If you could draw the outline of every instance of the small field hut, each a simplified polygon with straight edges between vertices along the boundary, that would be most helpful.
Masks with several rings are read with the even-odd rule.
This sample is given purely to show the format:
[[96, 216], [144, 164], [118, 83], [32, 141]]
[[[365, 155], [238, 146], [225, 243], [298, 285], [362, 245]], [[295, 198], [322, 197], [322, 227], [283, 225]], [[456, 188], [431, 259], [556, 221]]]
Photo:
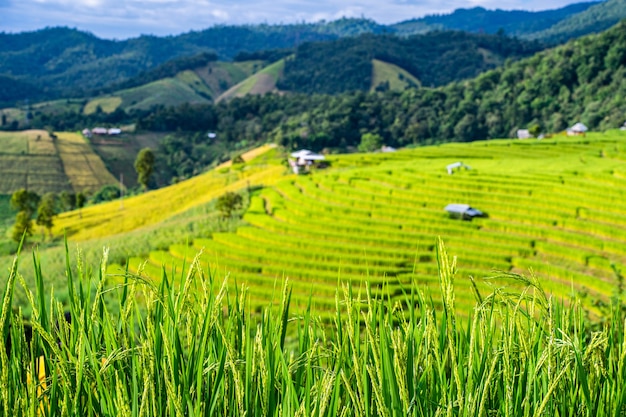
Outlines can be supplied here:
[[584, 124], [580, 122], [567, 129], [567, 135], [570, 136], [584, 136], [588, 130], [588, 129]]
[[475, 217], [483, 217], [484, 213], [479, 210], [475, 209], [468, 205], [464, 204], [453, 203], [447, 205], [444, 210], [448, 212], [449, 216], [452, 218], [466, 220], [471, 220]]
[[318, 154], [309, 150], [304, 149], [298, 151], [291, 154], [291, 157], [296, 159], [289, 159], [289, 163], [294, 173], [297, 174], [301, 173], [304, 170], [308, 171], [314, 164], [325, 159], [325, 155]]

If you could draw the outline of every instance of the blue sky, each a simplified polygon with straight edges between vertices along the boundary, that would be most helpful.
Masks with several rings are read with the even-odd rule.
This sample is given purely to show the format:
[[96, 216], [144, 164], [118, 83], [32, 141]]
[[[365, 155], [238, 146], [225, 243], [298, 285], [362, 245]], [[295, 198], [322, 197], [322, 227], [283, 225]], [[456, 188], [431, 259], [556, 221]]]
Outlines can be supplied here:
[[274, 23], [315, 22], [323, 19], [332, 20], [342, 17], [367, 17], [382, 23], [393, 23], [434, 13], [447, 13], [459, 8], [468, 8], [480, 6], [490, 9], [505, 9], [542, 10], [558, 8], [578, 1], [564, 0], [349, 0], [128, 0], [0, 0], [0, 31], [13, 33], [34, 30], [50, 26], [66, 26], [91, 32], [102, 38], [121, 39], [147, 34], [162, 36], [183, 33], [192, 30], [200, 30], [218, 24]]

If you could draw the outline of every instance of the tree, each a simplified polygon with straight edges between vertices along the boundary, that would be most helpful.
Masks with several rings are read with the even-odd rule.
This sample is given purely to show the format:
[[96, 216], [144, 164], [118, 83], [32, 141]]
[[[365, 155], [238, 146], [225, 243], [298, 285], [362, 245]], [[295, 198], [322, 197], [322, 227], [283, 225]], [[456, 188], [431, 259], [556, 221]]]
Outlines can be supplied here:
[[83, 208], [85, 204], [87, 199], [86, 195], [82, 192], [78, 192], [75, 196], [75, 206], [79, 211], [79, 217], [82, 218], [82, 213], [81, 209]]
[[48, 230], [49, 235], [51, 235], [51, 230], [53, 226], [53, 218], [55, 214], [56, 197], [54, 193], [46, 193], [41, 200], [39, 206], [38, 206], [36, 222], [39, 225]]
[[366, 133], [362, 135], [360, 144], [358, 146], [358, 150], [362, 152], [371, 152], [380, 149], [382, 145], [382, 138], [380, 135], [371, 133]]
[[20, 211], [16, 217], [16, 221], [14, 225], [12, 235], [12, 239], [16, 242], [20, 242], [23, 236], [28, 237], [32, 235], [32, 223], [30, 214], [25, 211]]
[[36, 210], [39, 203], [40, 197], [34, 192], [28, 191], [25, 189], [20, 189], [12, 194], [10, 202], [11, 207], [16, 211], [20, 212], [24, 211], [31, 217]]
[[216, 208], [220, 213], [222, 218], [229, 218], [232, 216], [232, 212], [242, 207], [243, 201], [241, 195], [233, 192], [228, 192], [221, 196], [217, 199]]
[[153, 153], [150, 148], [143, 148], [138, 154], [134, 164], [138, 177], [138, 181], [141, 185], [144, 190], [148, 188], [148, 183], [153, 171], [154, 167], [155, 158]]

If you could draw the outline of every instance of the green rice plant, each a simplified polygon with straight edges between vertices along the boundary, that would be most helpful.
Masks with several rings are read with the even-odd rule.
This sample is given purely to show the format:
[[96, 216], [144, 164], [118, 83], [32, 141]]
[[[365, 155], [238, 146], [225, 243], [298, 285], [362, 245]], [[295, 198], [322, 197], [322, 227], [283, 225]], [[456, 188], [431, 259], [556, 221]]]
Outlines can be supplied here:
[[[438, 294], [424, 295], [413, 282], [399, 299], [376, 293], [366, 281], [360, 286], [339, 283], [332, 315], [318, 316], [311, 311], [312, 300], [294, 313], [291, 285], [278, 286], [259, 310], [250, 309], [252, 298], [245, 287], [233, 286], [200, 267], [200, 257], [191, 260], [186, 275], [172, 276], [163, 270], [160, 281], [147, 281], [139, 274], [123, 272], [117, 278], [107, 274], [106, 251], [100, 266], [92, 269], [80, 262], [72, 266], [68, 258], [66, 276], [70, 299], [62, 305], [46, 285], [45, 273], [35, 255], [36, 284], [32, 289], [19, 277], [16, 261], [9, 273], [0, 300], [0, 415], [160, 416], [164, 415], [281, 416], [541, 416], [614, 416], [626, 413], [626, 334], [624, 309], [615, 304], [599, 322], [589, 321], [579, 299], [557, 299], [548, 295], [540, 280], [509, 273], [498, 278], [512, 285], [496, 285], [486, 292], [478, 282], [459, 283], [455, 258], [449, 257], [442, 241], [437, 242]], [[27, 342], [19, 309], [15, 312], [12, 295], [16, 285], [25, 286], [32, 314], [33, 339]], [[457, 291], [467, 285], [474, 288], [474, 307], [467, 316], [460, 316], [455, 308]], [[71, 322], [65, 321], [64, 312], [71, 312]]]

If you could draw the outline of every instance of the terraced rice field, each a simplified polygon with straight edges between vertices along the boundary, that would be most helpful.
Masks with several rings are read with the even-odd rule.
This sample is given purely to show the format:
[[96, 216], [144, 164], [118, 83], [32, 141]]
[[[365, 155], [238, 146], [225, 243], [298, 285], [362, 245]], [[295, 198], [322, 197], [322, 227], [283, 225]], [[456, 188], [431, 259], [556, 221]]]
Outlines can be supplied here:
[[[364, 154], [332, 157], [332, 168], [305, 176], [289, 176], [254, 195], [244, 218], [248, 224], [234, 233], [219, 233], [194, 241], [190, 246], [174, 245], [167, 251], [152, 252], [148, 259], [130, 259], [131, 268], [159, 278], [163, 265], [168, 272], [181, 271], [197, 252], [203, 250], [202, 262], [219, 275], [230, 274], [232, 281], [250, 286], [253, 303], [265, 303], [275, 296], [282, 280], [288, 278], [293, 286], [293, 303], [303, 307], [312, 296], [314, 307], [321, 311], [333, 309], [338, 282], [350, 281], [357, 284], [369, 278], [373, 292], [398, 298], [413, 285], [429, 291], [439, 291], [435, 248], [437, 237], [442, 237], [450, 254], [457, 256], [457, 309], [467, 312], [474, 304], [474, 290], [469, 277], [475, 277], [480, 292], [488, 286], [516, 285], [503, 279], [482, 280], [506, 272], [533, 273], [539, 277], [543, 286], [557, 296], [567, 298], [574, 292], [583, 297], [590, 314], [597, 314], [610, 297], [617, 295], [626, 262], [626, 168], [626, 135], [619, 131], [580, 138], [563, 138], [539, 141], [495, 141], [445, 145], [387, 154]], [[488, 213], [488, 217], [465, 221], [451, 219], [442, 209], [449, 203], [465, 203]], [[473, 169], [447, 174], [446, 165], [461, 160]]]

